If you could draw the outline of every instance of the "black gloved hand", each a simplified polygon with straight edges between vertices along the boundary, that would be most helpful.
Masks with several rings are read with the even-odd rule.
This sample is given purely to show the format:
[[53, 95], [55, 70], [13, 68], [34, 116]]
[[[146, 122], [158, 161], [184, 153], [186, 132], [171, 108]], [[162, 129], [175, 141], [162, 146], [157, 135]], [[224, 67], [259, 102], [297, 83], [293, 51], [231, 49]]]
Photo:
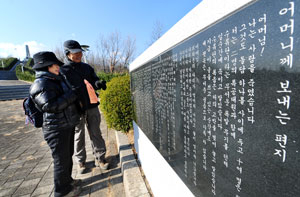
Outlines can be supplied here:
[[95, 87], [96, 85], [97, 89], [101, 89], [106, 90], [106, 81], [102, 81], [100, 80], [95, 82]]

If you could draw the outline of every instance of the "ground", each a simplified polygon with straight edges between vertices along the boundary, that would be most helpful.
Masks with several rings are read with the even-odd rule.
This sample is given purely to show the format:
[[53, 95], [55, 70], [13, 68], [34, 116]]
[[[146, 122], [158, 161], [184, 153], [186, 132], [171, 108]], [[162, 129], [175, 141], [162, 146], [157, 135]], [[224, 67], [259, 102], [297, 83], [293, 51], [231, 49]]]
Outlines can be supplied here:
[[129, 142], [131, 145], [134, 145], [134, 131], [132, 130], [130, 130], [127, 134]]

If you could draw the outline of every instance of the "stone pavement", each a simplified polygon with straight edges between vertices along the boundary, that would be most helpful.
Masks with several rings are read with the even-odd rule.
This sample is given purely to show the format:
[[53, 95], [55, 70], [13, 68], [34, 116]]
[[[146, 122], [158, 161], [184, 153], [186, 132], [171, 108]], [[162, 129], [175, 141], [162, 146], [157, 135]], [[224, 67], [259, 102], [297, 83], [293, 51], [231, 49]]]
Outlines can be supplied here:
[[[37, 129], [30, 125], [25, 125], [24, 121], [25, 117], [23, 113], [22, 104], [23, 100], [13, 100], [11, 101], [0, 101], [0, 188], [0, 196], [53, 196], [53, 164], [50, 150], [43, 138], [41, 129]], [[122, 148], [130, 146], [126, 136], [107, 128], [103, 117], [102, 116], [101, 127], [103, 136], [106, 142], [107, 150], [107, 159], [110, 163], [110, 169], [103, 172], [98, 168], [94, 166], [94, 162], [90, 142], [86, 134], [87, 164], [90, 169], [88, 173], [81, 175], [77, 173], [77, 166], [74, 161], [73, 174], [73, 178], [79, 178], [83, 179], [83, 190], [80, 196], [114, 196], [119, 197], [128, 196], [150, 196], [145, 186], [138, 167], [131, 151], [131, 155], [125, 155], [127, 159], [122, 158], [120, 163], [119, 150], [121, 155]], [[131, 175], [123, 178], [123, 174], [129, 169], [135, 173]], [[126, 163], [128, 167], [128, 161], [131, 167], [124, 168]], [[127, 187], [124, 189], [124, 184]], [[127, 148], [126, 151], [131, 148]]]

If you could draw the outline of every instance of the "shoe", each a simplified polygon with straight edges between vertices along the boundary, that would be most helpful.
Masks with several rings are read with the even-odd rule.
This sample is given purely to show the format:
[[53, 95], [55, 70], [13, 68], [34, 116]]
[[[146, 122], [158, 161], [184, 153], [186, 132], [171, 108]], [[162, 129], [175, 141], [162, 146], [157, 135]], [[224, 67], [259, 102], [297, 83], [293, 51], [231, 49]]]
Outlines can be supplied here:
[[73, 187], [71, 191], [67, 194], [66, 193], [65, 197], [75, 197], [79, 196], [79, 195], [81, 192], [81, 187], [78, 186], [76, 187], [77, 186]]
[[96, 163], [98, 163], [98, 165], [96, 166], [100, 167], [101, 170], [107, 170], [109, 165], [110, 164], [105, 161], [107, 160], [98, 161], [98, 159]]
[[72, 180], [71, 184], [73, 187], [76, 186], [80, 186], [82, 184], [82, 180], [80, 179], [73, 179], [73, 182]]
[[86, 168], [85, 163], [79, 163], [78, 168], [78, 173], [80, 174], [84, 174], [86, 172]]

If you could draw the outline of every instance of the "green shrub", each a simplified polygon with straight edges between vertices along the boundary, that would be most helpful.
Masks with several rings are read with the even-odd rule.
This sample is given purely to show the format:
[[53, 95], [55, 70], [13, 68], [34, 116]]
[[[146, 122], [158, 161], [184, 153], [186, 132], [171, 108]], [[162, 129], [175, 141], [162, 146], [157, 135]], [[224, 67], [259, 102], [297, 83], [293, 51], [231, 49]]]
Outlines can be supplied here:
[[31, 67], [32, 68], [34, 64], [34, 62], [33, 58], [29, 58], [27, 62], [26, 63], [25, 67]]
[[128, 132], [132, 127], [132, 123], [133, 113], [131, 101], [130, 84], [130, 79], [128, 74], [123, 76], [113, 78], [110, 82], [107, 83], [107, 88], [105, 91], [101, 90], [100, 95], [101, 95], [100, 100], [100, 106], [101, 110], [104, 114], [105, 119], [109, 128], [113, 128], [117, 130], [120, 130], [124, 132]]
[[[4, 58], [0, 59], [0, 70], [9, 70], [17, 63], [18, 59], [13, 57], [8, 57], [10, 58]], [[2, 60], [3, 62], [3, 67], [2, 64]]]
[[128, 73], [112, 73], [98, 72], [97, 75], [99, 78], [99, 79], [104, 80], [107, 82], [111, 81], [112, 78], [126, 75]]
[[18, 65], [16, 68], [16, 75], [19, 80], [29, 81], [33, 82], [35, 79], [35, 71], [30, 67], [25, 66], [23, 67], [24, 71], [23, 73], [22, 70], [21, 65]]

